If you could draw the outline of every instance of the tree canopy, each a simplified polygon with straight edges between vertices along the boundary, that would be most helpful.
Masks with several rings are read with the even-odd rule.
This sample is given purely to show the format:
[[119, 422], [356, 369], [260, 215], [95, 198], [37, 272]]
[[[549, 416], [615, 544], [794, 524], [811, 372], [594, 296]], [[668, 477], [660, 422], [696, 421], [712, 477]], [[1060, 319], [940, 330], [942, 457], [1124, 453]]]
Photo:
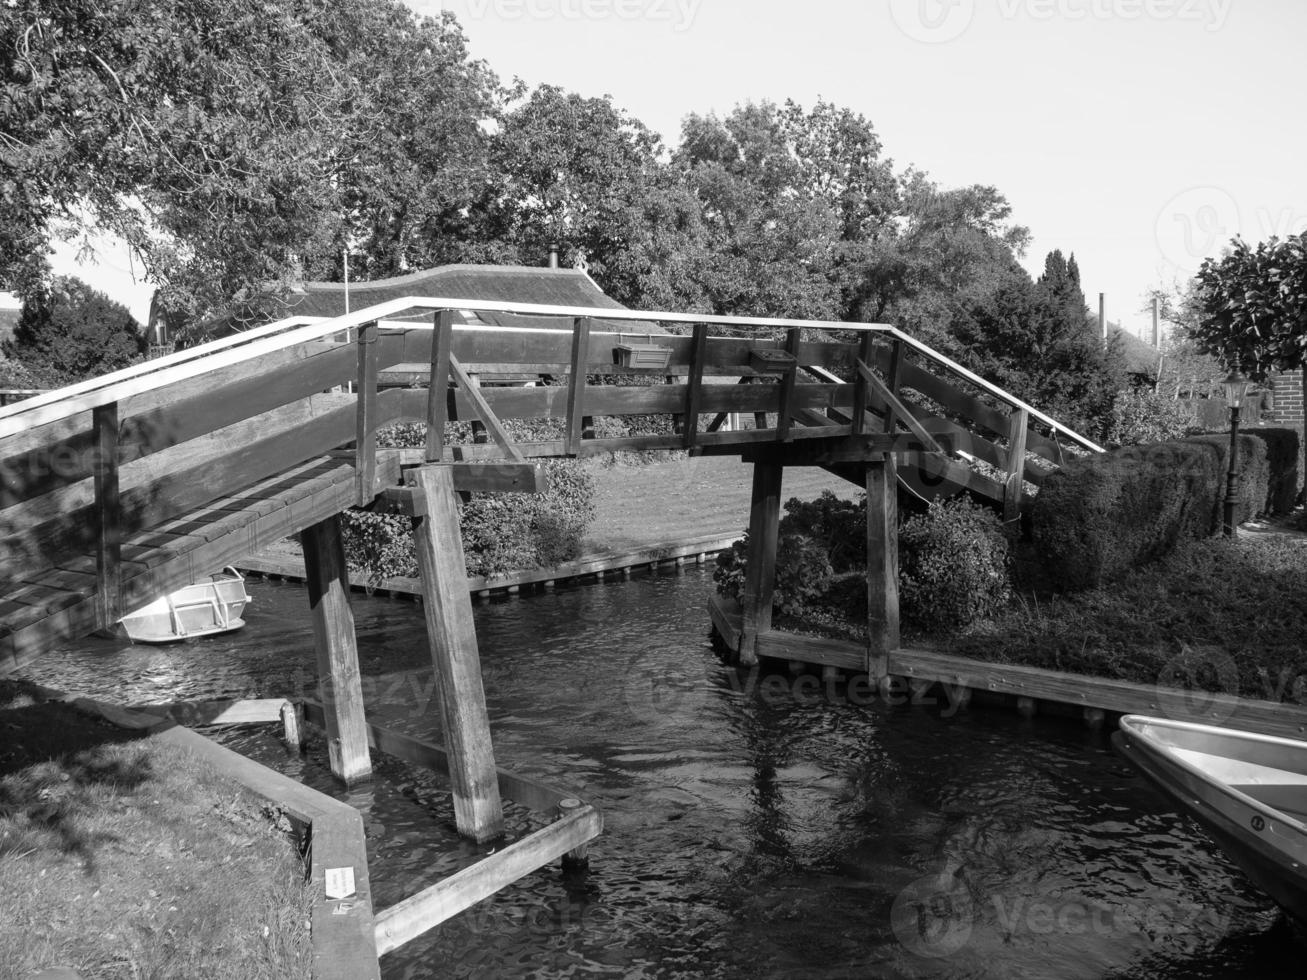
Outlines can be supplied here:
[[69, 383], [127, 366], [139, 358], [145, 348], [143, 333], [127, 308], [74, 277], [56, 276], [51, 282], [25, 301], [12, 338], [3, 343], [3, 354], [20, 364], [27, 377], [40, 386], [54, 386]]

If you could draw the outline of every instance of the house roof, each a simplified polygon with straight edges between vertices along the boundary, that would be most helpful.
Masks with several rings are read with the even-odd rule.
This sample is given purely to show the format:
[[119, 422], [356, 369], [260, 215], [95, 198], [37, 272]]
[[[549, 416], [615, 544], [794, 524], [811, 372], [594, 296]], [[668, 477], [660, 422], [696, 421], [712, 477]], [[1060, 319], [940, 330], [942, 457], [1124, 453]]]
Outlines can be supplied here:
[[1108, 323], [1108, 329], [1113, 337], [1119, 338], [1128, 373], [1155, 376], [1158, 370], [1160, 352], [1133, 334], [1123, 329], [1117, 324]]

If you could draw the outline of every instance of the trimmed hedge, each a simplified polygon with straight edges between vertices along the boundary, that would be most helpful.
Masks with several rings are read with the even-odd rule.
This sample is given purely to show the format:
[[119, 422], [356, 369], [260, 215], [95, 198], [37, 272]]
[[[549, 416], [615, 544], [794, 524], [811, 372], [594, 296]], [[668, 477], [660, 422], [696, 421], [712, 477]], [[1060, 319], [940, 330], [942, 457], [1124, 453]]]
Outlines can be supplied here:
[[[1250, 520], [1264, 513], [1268, 494], [1269, 476], [1266, 442], [1242, 433], [1239, 437], [1239, 462], [1242, 475], [1238, 487], [1238, 502], [1236, 506], [1236, 522]], [[1183, 441], [1205, 447], [1215, 454], [1218, 476], [1218, 486], [1212, 505], [1212, 518], [1209, 533], [1214, 534], [1220, 531], [1223, 525], [1223, 507], [1226, 494], [1230, 435], [1229, 431], [1191, 437]]]
[[1268, 494], [1264, 511], [1273, 514], [1282, 514], [1291, 512], [1295, 506], [1301, 481], [1299, 468], [1300, 439], [1298, 430], [1285, 428], [1250, 428], [1246, 434], [1262, 440], [1266, 445], [1267, 460], [1269, 469], [1268, 482]]
[[[1070, 460], [1048, 478], [1035, 499], [1030, 516], [1034, 548], [1049, 584], [1067, 590], [1093, 588], [1135, 567], [1170, 554], [1181, 541], [1211, 536], [1221, 527], [1221, 508], [1226, 486], [1224, 464], [1229, 438], [1209, 437], [1136, 446]], [[1268, 472], [1265, 441], [1241, 434], [1240, 451], [1246, 474], [1241, 495], [1244, 519], [1261, 512], [1267, 494]]]

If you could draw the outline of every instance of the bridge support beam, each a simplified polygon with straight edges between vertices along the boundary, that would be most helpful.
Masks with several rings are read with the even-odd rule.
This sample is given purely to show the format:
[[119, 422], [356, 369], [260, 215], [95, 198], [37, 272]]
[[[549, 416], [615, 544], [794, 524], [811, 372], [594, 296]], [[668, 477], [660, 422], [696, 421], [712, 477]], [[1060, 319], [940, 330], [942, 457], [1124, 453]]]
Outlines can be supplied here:
[[412, 471], [413, 484], [426, 500], [426, 513], [412, 520], [423, 593], [423, 606], [432, 658], [437, 678], [441, 721], [448, 753], [456, 823], [460, 833], [480, 843], [502, 836], [504, 823], [480, 665], [479, 653], [460, 532], [457, 496], [451, 467], [444, 465], [424, 465]]
[[754, 462], [746, 577], [742, 599], [742, 624], [739, 654], [740, 665], [751, 666], [757, 663], [757, 637], [771, 630], [783, 469], [780, 463]]
[[888, 656], [900, 647], [897, 487], [896, 463], [893, 455], [887, 453], [881, 460], [868, 462], [866, 466], [865, 485], [867, 500], [867, 559], [868, 673], [874, 681], [888, 676]]
[[348, 786], [367, 780], [372, 772], [354, 622], [349, 597], [349, 587], [339, 515], [335, 515], [301, 532], [309, 597], [312, 610], [320, 687], [325, 716], [330, 766], [334, 775]]

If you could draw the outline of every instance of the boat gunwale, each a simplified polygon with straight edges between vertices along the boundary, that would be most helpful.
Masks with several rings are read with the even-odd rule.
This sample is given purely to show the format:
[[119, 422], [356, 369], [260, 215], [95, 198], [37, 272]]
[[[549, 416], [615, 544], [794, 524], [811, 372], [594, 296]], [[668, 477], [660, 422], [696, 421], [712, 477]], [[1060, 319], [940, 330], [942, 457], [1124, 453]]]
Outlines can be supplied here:
[[[1307, 755], [1307, 742], [1299, 740], [1191, 722], [1176, 721], [1139, 715], [1128, 715], [1121, 718], [1119, 728], [1124, 737], [1140, 741], [1155, 755], [1159, 755], [1169, 764], [1180, 768], [1219, 792], [1260, 813], [1263, 817], [1288, 825], [1288, 829], [1297, 830], [1307, 846], [1307, 821], [1292, 816], [1216, 778], [1196, 765], [1175, 753], [1173, 748], [1144, 733], [1130, 722], [1141, 722], [1166, 727], [1170, 726], [1198, 732], [1286, 746], [1298, 749]], [[1175, 795], [1175, 790], [1167, 784], [1168, 791]]]

